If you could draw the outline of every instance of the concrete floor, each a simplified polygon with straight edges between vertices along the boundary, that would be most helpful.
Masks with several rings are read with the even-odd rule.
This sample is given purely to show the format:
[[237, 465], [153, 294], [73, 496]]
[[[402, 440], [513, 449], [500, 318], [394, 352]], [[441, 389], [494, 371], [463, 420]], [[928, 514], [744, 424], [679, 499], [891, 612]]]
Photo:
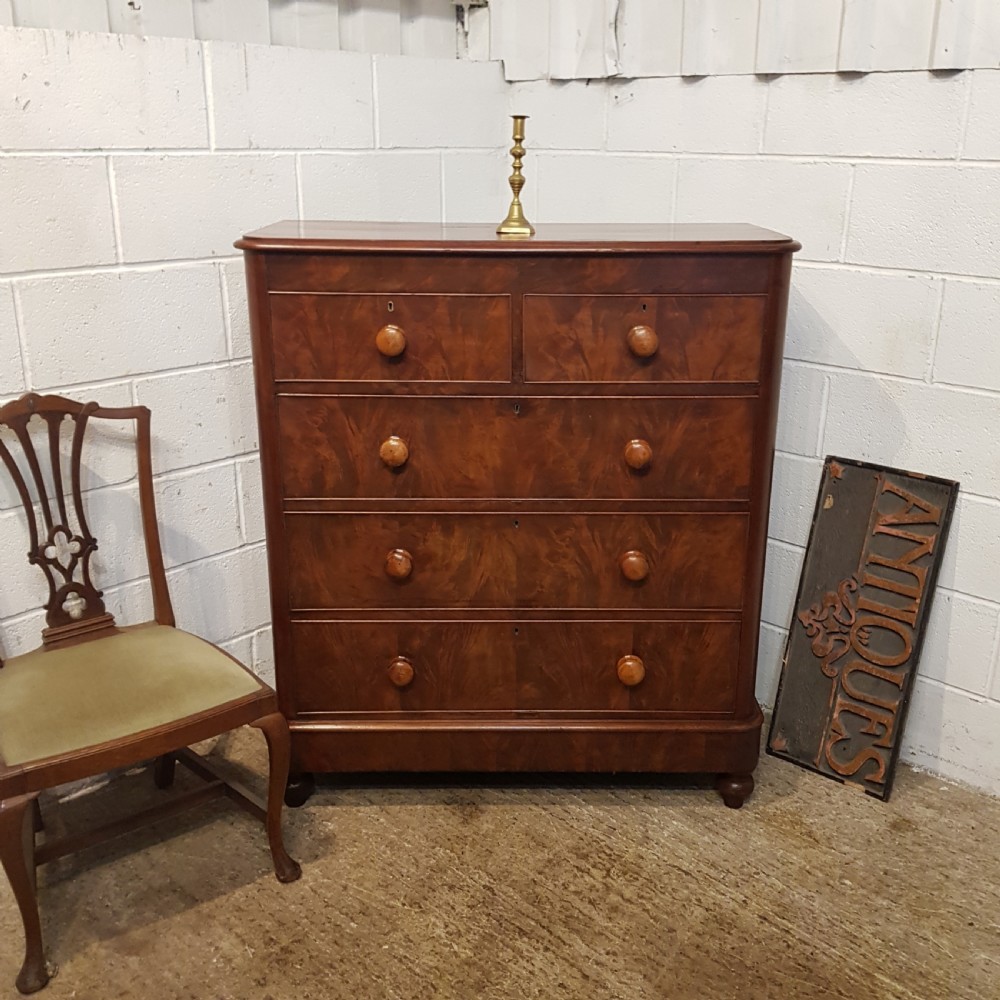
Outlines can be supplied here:
[[[262, 829], [224, 802], [190, 812], [171, 838], [155, 829], [41, 869], [41, 898], [49, 951], [61, 970], [41, 997], [89, 1000], [338, 1000], [452, 998], [741, 1000], [807, 998], [914, 1000], [1000, 998], [1000, 802], [901, 767], [892, 801], [886, 805], [784, 763], [762, 759], [757, 791], [742, 812], [730, 811], [710, 789], [607, 786], [321, 788], [304, 809], [286, 811], [287, 845], [304, 866], [302, 881], [283, 887], [272, 877]], [[148, 773], [120, 777], [109, 787], [61, 806], [62, 815], [116, 811], [157, 794]], [[0, 892], [0, 995], [11, 995], [23, 945], [17, 912], [5, 881]], [[246, 731], [215, 747], [243, 768], [264, 769], [259, 734]]]

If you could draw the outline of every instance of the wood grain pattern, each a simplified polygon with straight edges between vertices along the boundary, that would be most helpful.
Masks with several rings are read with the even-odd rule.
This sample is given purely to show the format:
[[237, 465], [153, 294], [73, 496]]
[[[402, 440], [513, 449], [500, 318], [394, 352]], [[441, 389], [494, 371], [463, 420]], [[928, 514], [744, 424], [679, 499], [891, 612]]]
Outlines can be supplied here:
[[[278, 439], [282, 457], [283, 488], [287, 497], [428, 498], [469, 498], [484, 497], [650, 499], [748, 499], [755, 400], [747, 397], [609, 398], [572, 399], [477, 397], [414, 397], [381, 395], [344, 397], [280, 397], [277, 402]], [[384, 442], [393, 435], [406, 442], [407, 460], [399, 468], [388, 468], [380, 456]], [[635, 470], [627, 463], [625, 448], [634, 439], [646, 440], [653, 452], [647, 467]]]
[[[292, 222], [251, 235], [238, 244], [247, 252], [280, 702], [291, 720], [297, 803], [309, 794], [308, 770], [715, 770], [731, 803], [748, 791], [758, 752], [760, 711], [754, 700], [754, 678], [782, 334], [793, 240], [748, 227], [540, 227], [535, 239], [502, 244], [483, 228]], [[429, 335], [419, 352], [395, 300], [437, 302]], [[339, 322], [320, 322], [339, 302], [365, 301], [364, 333], [337, 340]], [[483, 335], [482, 304], [506, 302], [504, 343], [489, 320]], [[387, 554], [398, 548], [408, 552], [410, 574], [394, 580], [385, 573]], [[371, 348], [372, 330], [399, 326], [381, 339], [390, 361]], [[364, 343], [371, 353], [362, 365], [350, 355]]]
[[[289, 595], [291, 608], [498, 607], [663, 608], [739, 608], [742, 588], [747, 517], [739, 514], [642, 515], [526, 514], [291, 514], [286, 517], [285, 536], [289, 554]], [[638, 583], [625, 579], [618, 564], [622, 554], [640, 548], [649, 562], [649, 576]], [[402, 580], [389, 579], [385, 572], [386, 553], [400, 548], [412, 555], [412, 572]]]
[[275, 377], [281, 379], [504, 381], [510, 378], [510, 304], [507, 296], [369, 295], [277, 295], [270, 297]]
[[[662, 382], [667, 381], [706, 382], [713, 381], [756, 382], [759, 377], [761, 338], [767, 301], [764, 296], [553, 296], [527, 295], [524, 300], [523, 319], [526, 381]], [[643, 328], [655, 334], [656, 345], [653, 349], [648, 333], [638, 338], [632, 331]]]
[[405, 725], [396, 720], [311, 721], [301, 720], [291, 722], [295, 759], [300, 770], [327, 772], [410, 772], [433, 771], [474, 772], [696, 772], [747, 773], [757, 765], [762, 715], [759, 708], [750, 716], [733, 720], [708, 716], [646, 719], [591, 718], [574, 721], [565, 716], [513, 721], [467, 718], [437, 720], [415, 715]]
[[[739, 622], [701, 621], [649, 622], [643, 620], [562, 622], [517, 620], [501, 621], [435, 622], [392, 621], [338, 622], [298, 622], [293, 625], [293, 680], [297, 714], [449, 712], [470, 713], [526, 711], [649, 713], [663, 714], [732, 713], [735, 701], [735, 670], [721, 669], [716, 676], [692, 668], [707, 656], [722, 664], [734, 664], [740, 628]], [[618, 679], [617, 663], [625, 655], [641, 656], [646, 676], [632, 689]], [[387, 673], [400, 656], [412, 665], [412, 679], [404, 688], [397, 688]]]
[[616, 294], [626, 295], [691, 294], [748, 295], [768, 293], [773, 257], [737, 253], [621, 256], [610, 253], [552, 257], [523, 252], [477, 257], [424, 252], [348, 254], [326, 253], [271, 254], [267, 261], [267, 292], [294, 293], [325, 292], [399, 294], [564, 294]]

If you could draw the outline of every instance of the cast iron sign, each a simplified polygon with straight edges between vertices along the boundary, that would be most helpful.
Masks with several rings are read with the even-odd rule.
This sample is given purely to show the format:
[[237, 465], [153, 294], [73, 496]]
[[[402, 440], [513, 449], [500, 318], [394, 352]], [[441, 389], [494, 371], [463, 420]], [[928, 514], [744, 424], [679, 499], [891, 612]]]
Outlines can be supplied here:
[[785, 654], [767, 751], [836, 779], [857, 784], [883, 801], [889, 796], [904, 720], [930, 604], [958, 488], [957, 483], [838, 458], [827, 457]]

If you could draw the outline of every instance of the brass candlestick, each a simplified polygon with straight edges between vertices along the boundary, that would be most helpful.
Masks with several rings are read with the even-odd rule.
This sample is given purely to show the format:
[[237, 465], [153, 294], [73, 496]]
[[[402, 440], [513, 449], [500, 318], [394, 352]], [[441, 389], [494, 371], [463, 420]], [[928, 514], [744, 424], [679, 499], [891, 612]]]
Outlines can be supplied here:
[[513, 197], [506, 217], [497, 228], [496, 232], [502, 236], [526, 238], [534, 235], [535, 230], [525, 217], [519, 195], [525, 183], [521, 166], [525, 150], [522, 142], [525, 137], [525, 122], [528, 116], [512, 115], [514, 144], [510, 150], [513, 160], [513, 171], [509, 179], [509, 184], [513, 193]]

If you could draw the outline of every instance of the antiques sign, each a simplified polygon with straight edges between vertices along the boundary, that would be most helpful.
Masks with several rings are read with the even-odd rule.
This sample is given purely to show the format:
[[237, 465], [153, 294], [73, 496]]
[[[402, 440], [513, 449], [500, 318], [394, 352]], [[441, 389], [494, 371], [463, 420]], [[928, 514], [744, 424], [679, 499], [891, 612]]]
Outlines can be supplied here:
[[840, 780], [857, 784], [876, 797], [888, 799], [921, 642], [959, 484], [848, 460], [827, 457], [786, 649], [768, 743], [768, 752]]

